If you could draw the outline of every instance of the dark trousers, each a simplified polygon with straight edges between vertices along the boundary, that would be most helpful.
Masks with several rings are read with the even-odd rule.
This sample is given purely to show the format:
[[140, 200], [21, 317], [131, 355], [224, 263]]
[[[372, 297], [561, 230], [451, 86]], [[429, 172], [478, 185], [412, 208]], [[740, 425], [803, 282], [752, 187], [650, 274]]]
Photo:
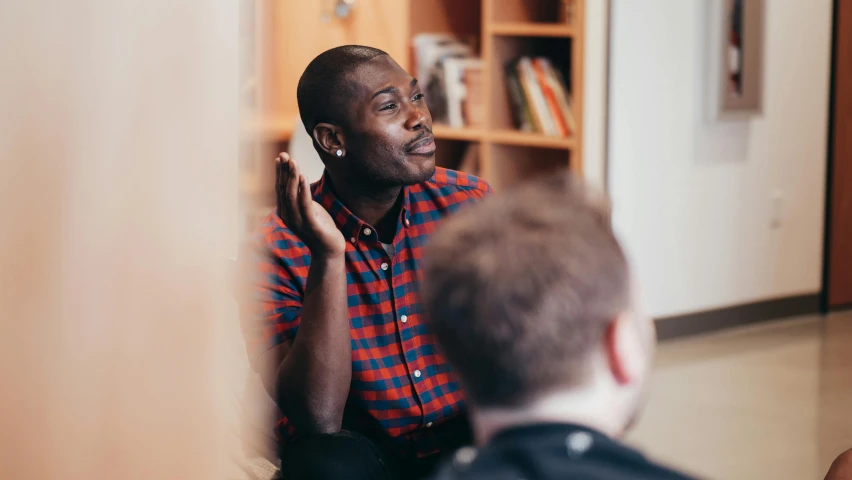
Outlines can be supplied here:
[[418, 459], [414, 456], [402, 457], [392, 453], [383, 438], [372, 438], [351, 430], [344, 430], [335, 434], [304, 437], [297, 440], [286, 448], [281, 457], [281, 480], [415, 480], [428, 478], [446, 457], [462, 446], [470, 444], [470, 434], [468, 428], [460, 429], [458, 436], [454, 436], [452, 444], [444, 446], [441, 453]]

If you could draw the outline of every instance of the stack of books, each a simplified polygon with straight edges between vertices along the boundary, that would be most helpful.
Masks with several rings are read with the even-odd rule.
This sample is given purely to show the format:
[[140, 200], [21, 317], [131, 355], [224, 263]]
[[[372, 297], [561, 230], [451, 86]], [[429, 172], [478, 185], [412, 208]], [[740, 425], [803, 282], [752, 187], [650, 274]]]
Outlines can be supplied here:
[[576, 124], [572, 111], [570, 94], [562, 74], [546, 57], [522, 57], [507, 64], [505, 68], [506, 81], [516, 127], [523, 131], [540, 133], [547, 135], [565, 137], [572, 136], [576, 130]]
[[475, 56], [475, 50], [470, 41], [446, 34], [420, 34], [415, 36], [412, 42], [416, 74], [419, 80], [434, 122], [446, 124], [452, 127], [474, 127], [481, 126], [484, 120], [482, 90], [483, 63], [481, 59]]

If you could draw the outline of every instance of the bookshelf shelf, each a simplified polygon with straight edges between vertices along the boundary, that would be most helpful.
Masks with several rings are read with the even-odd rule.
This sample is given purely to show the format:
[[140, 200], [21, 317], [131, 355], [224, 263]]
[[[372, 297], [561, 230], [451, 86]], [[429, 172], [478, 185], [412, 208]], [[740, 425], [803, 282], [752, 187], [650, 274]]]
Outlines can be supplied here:
[[459, 128], [438, 124], [433, 124], [433, 133], [436, 139], [470, 141], [482, 141], [485, 135], [485, 131], [479, 128]]
[[574, 137], [569, 137], [549, 136], [543, 134], [518, 131], [516, 130], [506, 129], [490, 131], [487, 137], [489, 141], [495, 144], [510, 145], [565, 150], [571, 150], [575, 148], [577, 143]]
[[572, 25], [566, 24], [553, 23], [515, 22], [500, 22], [488, 24], [486, 28], [491, 35], [508, 36], [569, 38], [575, 36], [576, 32]]

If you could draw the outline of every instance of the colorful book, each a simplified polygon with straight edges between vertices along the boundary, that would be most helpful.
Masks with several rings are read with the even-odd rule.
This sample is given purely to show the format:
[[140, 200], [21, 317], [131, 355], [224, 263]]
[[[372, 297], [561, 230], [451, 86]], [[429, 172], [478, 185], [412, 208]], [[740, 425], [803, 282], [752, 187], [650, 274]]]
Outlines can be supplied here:
[[559, 135], [559, 131], [551, 114], [535, 72], [531, 59], [528, 57], [522, 57], [518, 64], [520, 81], [527, 98], [531, 106], [531, 111], [533, 116], [540, 131], [547, 135]]
[[547, 58], [541, 58], [541, 63], [547, 73], [548, 80], [554, 93], [561, 112], [567, 126], [570, 135], [573, 135], [577, 129], [571, 105], [571, 98], [566, 85], [562, 79], [561, 73], [552, 64]]
[[545, 69], [541, 58], [535, 58], [532, 62], [537, 78], [549, 111], [553, 119], [559, 135], [565, 137], [569, 136], [569, 131], [561, 110], [556, 99], [556, 95], [553, 90], [551, 81], [549, 80], [550, 72]]

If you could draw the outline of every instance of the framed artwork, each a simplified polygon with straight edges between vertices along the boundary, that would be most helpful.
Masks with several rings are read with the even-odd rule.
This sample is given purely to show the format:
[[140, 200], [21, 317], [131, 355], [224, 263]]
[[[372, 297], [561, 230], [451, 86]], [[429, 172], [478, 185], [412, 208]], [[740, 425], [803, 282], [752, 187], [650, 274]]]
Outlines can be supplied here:
[[710, 9], [709, 47], [709, 111], [711, 119], [719, 120], [743, 118], [762, 113], [763, 90], [764, 44], [765, 0], [712, 0], [707, 2]]

